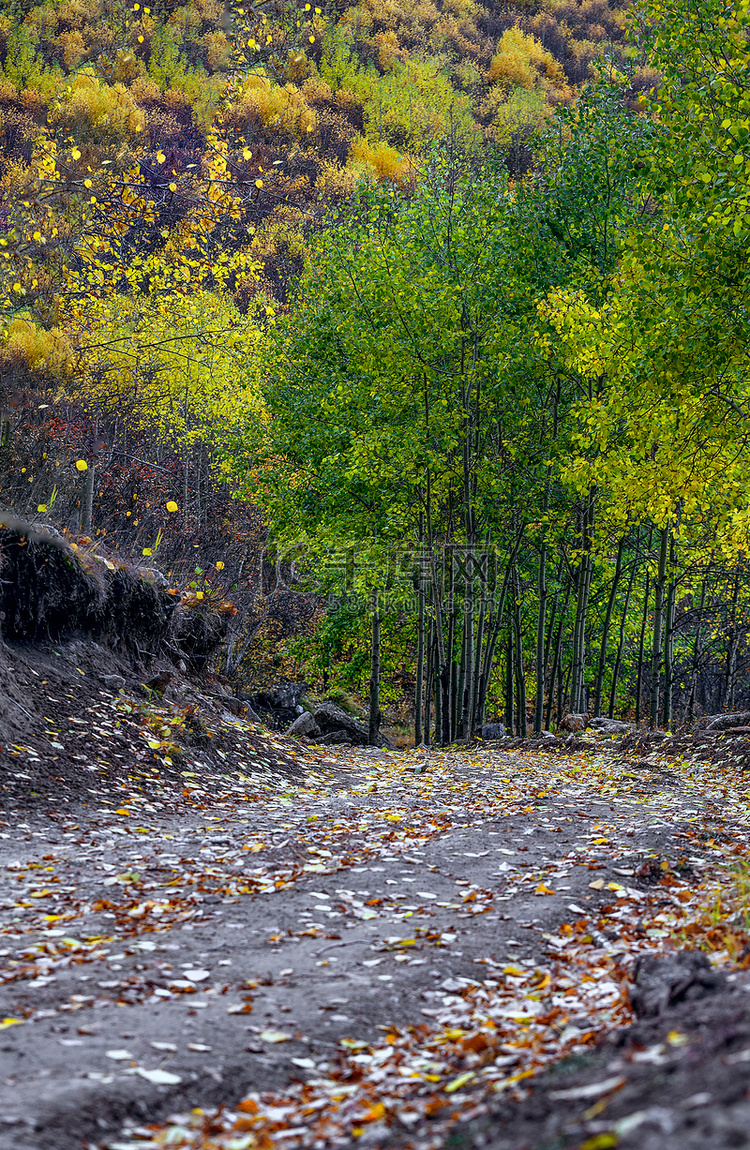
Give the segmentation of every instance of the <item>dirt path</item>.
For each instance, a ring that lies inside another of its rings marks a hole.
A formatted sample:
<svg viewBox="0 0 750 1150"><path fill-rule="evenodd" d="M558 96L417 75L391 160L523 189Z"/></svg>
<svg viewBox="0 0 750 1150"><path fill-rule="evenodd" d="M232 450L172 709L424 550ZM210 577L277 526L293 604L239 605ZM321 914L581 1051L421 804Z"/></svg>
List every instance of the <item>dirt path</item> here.
<svg viewBox="0 0 750 1150"><path fill-rule="evenodd" d="M4 1150L169 1146L237 1150L256 1146L445 1145L542 1146L578 1146L594 1122L591 1149L627 1144L628 1130L609 1141L594 1103L623 1093L624 1083L548 1105L553 1088L528 1093L531 1080L564 1059L592 1085L624 1077L600 1070L614 1057L590 1046L633 1021L627 992L635 958L642 952L700 943L740 990L745 976L733 966L743 944L745 922L729 921L743 894L729 895L728 873L748 855L748 810L741 778L712 767L619 761L611 743L598 754L565 758L490 750L448 754L342 753L293 782L276 774L221 774L169 802L140 774L118 808L71 808L3 827L0 843L2 991L0 1146ZM663 1122L660 1146L688 1145L671 1139Z"/></svg>

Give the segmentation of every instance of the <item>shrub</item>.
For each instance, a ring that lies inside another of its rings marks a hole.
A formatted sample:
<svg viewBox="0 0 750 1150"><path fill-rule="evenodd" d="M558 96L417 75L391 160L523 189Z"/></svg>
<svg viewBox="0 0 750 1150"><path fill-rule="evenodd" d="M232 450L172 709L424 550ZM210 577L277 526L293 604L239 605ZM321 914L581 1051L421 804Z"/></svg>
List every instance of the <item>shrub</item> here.
<svg viewBox="0 0 750 1150"><path fill-rule="evenodd" d="M355 167L373 175L377 182L391 181L397 183L404 183L409 171L409 163L407 158L401 155L393 148L383 141L371 146L363 137L359 136L353 141L350 153L350 161Z"/></svg>
<svg viewBox="0 0 750 1150"><path fill-rule="evenodd" d="M141 132L145 126L145 114L122 83L107 85L88 73L79 73L68 88L64 98L53 109L53 119L68 130L74 133L79 140L92 140L99 144L116 143L134 136Z"/></svg>

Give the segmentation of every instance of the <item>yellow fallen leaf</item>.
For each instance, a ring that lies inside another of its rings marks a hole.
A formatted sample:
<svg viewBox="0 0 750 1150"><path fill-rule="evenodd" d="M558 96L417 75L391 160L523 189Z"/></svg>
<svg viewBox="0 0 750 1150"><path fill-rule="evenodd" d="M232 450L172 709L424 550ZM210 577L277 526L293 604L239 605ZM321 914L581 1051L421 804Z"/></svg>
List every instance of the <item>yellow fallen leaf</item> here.
<svg viewBox="0 0 750 1150"><path fill-rule="evenodd" d="M274 1044L291 1040L291 1035L285 1032L274 1030L267 1030L259 1033L259 1038L263 1041Z"/></svg>
<svg viewBox="0 0 750 1150"><path fill-rule="evenodd" d="M116 815L127 816L132 812L125 808L120 808L115 811Z"/></svg>
<svg viewBox="0 0 750 1150"><path fill-rule="evenodd" d="M613 882L607 883L607 889L614 891L625 891L625 887L620 884Z"/></svg>
<svg viewBox="0 0 750 1150"><path fill-rule="evenodd" d="M52 892L46 889L38 892L32 892L29 897L34 898L41 898L50 896Z"/></svg>
<svg viewBox="0 0 750 1150"><path fill-rule="evenodd" d="M5 1029L13 1025L19 1024L23 1024L24 1020L17 1019L12 1017L8 1017L0 1021L0 1030Z"/></svg>
<svg viewBox="0 0 750 1150"><path fill-rule="evenodd" d="M604 879L597 879L590 883L589 886L592 889L599 890L603 889L604 885Z"/></svg>
<svg viewBox="0 0 750 1150"><path fill-rule="evenodd" d="M476 1077L475 1072L473 1071L468 1071L461 1074L445 1086L445 1093L452 1093L456 1091Z"/></svg>
<svg viewBox="0 0 750 1150"><path fill-rule="evenodd" d="M384 1117L386 1113L386 1106L381 1102L377 1102L370 1108L360 1120L366 1122L378 1121Z"/></svg>
<svg viewBox="0 0 750 1150"><path fill-rule="evenodd" d="M542 895L553 895L556 893L543 883L539 883L541 884L535 889L535 894Z"/></svg>

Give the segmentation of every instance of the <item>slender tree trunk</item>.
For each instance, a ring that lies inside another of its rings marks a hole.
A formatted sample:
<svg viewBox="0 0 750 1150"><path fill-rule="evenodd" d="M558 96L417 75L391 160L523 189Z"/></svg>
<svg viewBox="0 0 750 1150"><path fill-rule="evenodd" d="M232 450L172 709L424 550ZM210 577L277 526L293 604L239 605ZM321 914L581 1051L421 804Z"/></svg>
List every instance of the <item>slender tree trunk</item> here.
<svg viewBox="0 0 750 1150"><path fill-rule="evenodd" d="M520 585L516 568L514 566L513 577L513 612L514 634L515 672L517 691L516 699L517 719L517 732L522 738L527 736L527 707L522 634L520 602Z"/></svg>
<svg viewBox="0 0 750 1150"><path fill-rule="evenodd" d="M564 714L564 706L566 697L570 703L569 691L572 674L572 660L558 680L558 718Z"/></svg>
<svg viewBox="0 0 750 1150"><path fill-rule="evenodd" d="M93 502L96 472L96 464L93 457L85 474L81 506L80 527L81 533L88 536L92 533L93 511Z"/></svg>
<svg viewBox="0 0 750 1150"><path fill-rule="evenodd" d="M664 613L665 589L668 549L670 531L669 527L664 527L661 532L658 572L655 582L655 602L653 632L651 666L651 680L649 718L650 729L656 729L659 715L659 702L662 656L662 637Z"/></svg>
<svg viewBox="0 0 750 1150"><path fill-rule="evenodd" d="M512 621L509 620L506 656L506 694L505 725L509 734L514 734L514 717L515 713L514 696L514 657L513 630Z"/></svg>
<svg viewBox="0 0 750 1150"><path fill-rule="evenodd" d="M591 545L594 517L594 493L590 492L588 503L582 511L581 533L582 555L578 576L578 589L573 645L573 658L571 670L571 712L576 713L583 709L585 702L585 647L588 601L593 568Z"/></svg>
<svg viewBox="0 0 750 1150"><path fill-rule="evenodd" d="M538 571L538 592L539 600L537 624L536 651L536 692L534 716L534 734L541 734L543 727L545 675L546 670L545 655L547 593L547 546L546 541L541 544Z"/></svg>
<svg viewBox="0 0 750 1150"><path fill-rule="evenodd" d="M701 650L701 629L705 604L707 581L704 577L701 587L701 594L698 612L691 664L691 684L687 710L687 718L690 722L694 719L697 691L698 667Z"/></svg>
<svg viewBox="0 0 750 1150"><path fill-rule="evenodd" d="M555 681L559 674L562 638L571 588L571 584L567 581L565 594L555 641L548 693L548 701L546 721L546 727L550 728L554 699ZM558 724L561 717L561 703L558 708L557 719Z"/></svg>
<svg viewBox="0 0 750 1150"><path fill-rule="evenodd" d="M635 710L635 719L636 725L640 724L642 703L642 692L646 628L648 616L650 593L650 571L647 570L645 583L642 616L639 643L639 650L637 672ZM650 526L647 547L647 552L650 558L654 528Z"/></svg>
<svg viewBox="0 0 750 1150"><path fill-rule="evenodd" d="M446 660L448 668L448 695L444 718L447 718L448 732L447 743L451 742L456 738L457 728L457 675L458 671L455 658L455 641L457 610L457 606L455 598L455 569L452 549L448 548L446 581L448 590L447 604L448 618L448 636L446 652Z"/></svg>
<svg viewBox="0 0 750 1150"><path fill-rule="evenodd" d="M434 682L435 644L435 625L433 620L431 625L428 645L426 679L427 687L424 700L424 741L427 746L431 745L431 720L432 694Z"/></svg>
<svg viewBox="0 0 750 1150"><path fill-rule="evenodd" d="M672 725L673 702L673 667L674 645L674 630L676 603L676 580L674 574L674 544L673 539L670 543L670 563L672 567L672 573L667 589L665 623L664 664L664 691L662 717L664 729L668 730Z"/></svg>
<svg viewBox="0 0 750 1150"><path fill-rule="evenodd" d="M620 540L618 547L615 570L608 598L603 625L599 658L597 672L593 713L595 717L600 717L601 709L604 677L606 666L607 651L611 621L622 569L622 560L625 543L625 535Z"/></svg>
<svg viewBox="0 0 750 1150"><path fill-rule="evenodd" d="M629 579L619 629L618 644L615 662L613 670L609 701L608 714L610 718L614 717L617 686L621 667L625 636L625 631L634 581L637 568L637 562L638 556L636 555Z"/></svg>
<svg viewBox="0 0 750 1150"><path fill-rule="evenodd" d="M381 661L380 642L381 618L380 620L379 594L377 588L372 591L372 630L371 653L371 670L369 700L369 721L368 742L370 746L376 745L380 724L380 665Z"/></svg>
<svg viewBox="0 0 750 1150"><path fill-rule="evenodd" d="M736 569L733 584L733 590L730 609L730 625L727 648L723 696L721 710L727 709L730 713L734 708L736 659L737 649L737 605L740 581L739 569Z"/></svg>
<svg viewBox="0 0 750 1150"><path fill-rule="evenodd" d="M475 590L474 569L474 556L472 551L470 560L471 568L465 579L464 652L463 665L462 726L462 736L467 739L472 736L472 692L474 680L474 594Z"/></svg>
<svg viewBox="0 0 750 1150"><path fill-rule="evenodd" d="M415 717L415 745L419 746L423 740L422 729L425 641L425 583L422 565L422 551L424 544L424 517L420 514L419 533L419 547L420 551L418 569L418 626L415 695L414 713Z"/></svg>

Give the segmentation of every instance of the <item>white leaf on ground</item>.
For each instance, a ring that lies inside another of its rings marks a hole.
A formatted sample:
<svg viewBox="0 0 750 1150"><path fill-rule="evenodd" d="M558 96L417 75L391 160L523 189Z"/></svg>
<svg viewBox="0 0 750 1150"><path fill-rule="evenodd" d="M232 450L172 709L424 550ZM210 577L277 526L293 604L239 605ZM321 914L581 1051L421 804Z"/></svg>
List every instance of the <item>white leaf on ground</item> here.
<svg viewBox="0 0 750 1150"><path fill-rule="evenodd" d="M179 1075L161 1069L147 1070L139 1066L135 1072L143 1078L154 1084L162 1084L166 1085L179 1084L182 1080Z"/></svg>
<svg viewBox="0 0 750 1150"><path fill-rule="evenodd" d="M563 1090L550 1092L549 1097L554 1100L570 1100L594 1098L623 1086L627 1080L621 1076L606 1079L598 1083L592 1083Z"/></svg>

